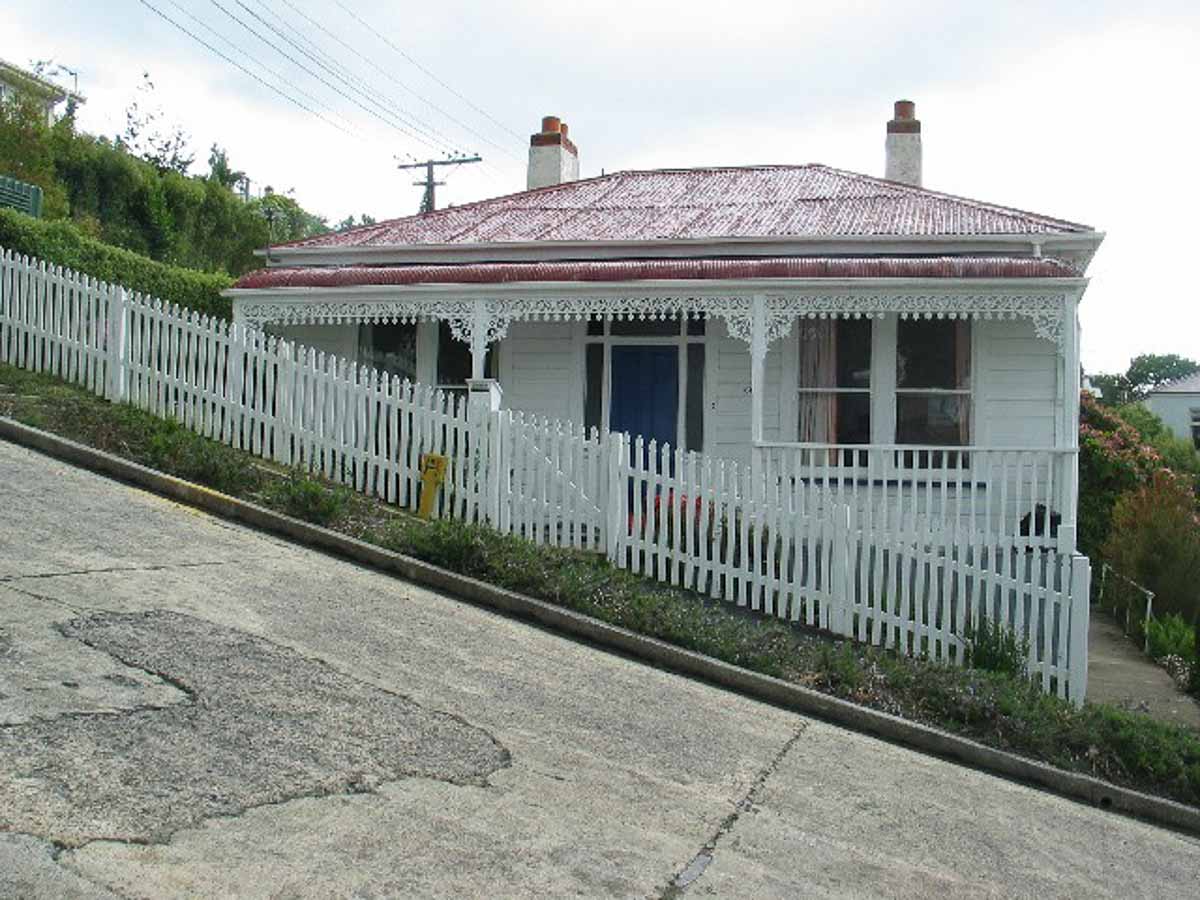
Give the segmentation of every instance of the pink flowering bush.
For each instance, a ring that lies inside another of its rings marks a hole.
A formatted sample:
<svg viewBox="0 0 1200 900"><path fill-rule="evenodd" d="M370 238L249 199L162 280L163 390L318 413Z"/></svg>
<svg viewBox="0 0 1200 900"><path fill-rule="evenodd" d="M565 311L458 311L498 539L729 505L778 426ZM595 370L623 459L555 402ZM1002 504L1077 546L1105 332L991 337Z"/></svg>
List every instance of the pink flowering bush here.
<svg viewBox="0 0 1200 900"><path fill-rule="evenodd" d="M1078 541L1081 551L1093 557L1100 555L1111 531L1113 510L1119 497L1149 483L1157 472L1164 471L1165 463L1160 453L1144 441L1140 433L1111 410L1100 405L1089 394L1083 393L1081 405L1079 479Z"/></svg>

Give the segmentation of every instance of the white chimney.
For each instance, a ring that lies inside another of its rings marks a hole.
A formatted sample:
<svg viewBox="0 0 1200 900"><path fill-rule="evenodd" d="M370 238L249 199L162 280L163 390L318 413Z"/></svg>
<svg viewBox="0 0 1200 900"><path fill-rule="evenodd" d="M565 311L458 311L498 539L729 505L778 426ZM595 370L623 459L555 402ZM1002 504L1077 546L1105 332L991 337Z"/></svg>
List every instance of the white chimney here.
<svg viewBox="0 0 1200 900"><path fill-rule="evenodd" d="M922 185L922 165L921 128L920 121L915 118L915 103L907 100L899 100L894 103L894 118L887 123L885 178L919 187Z"/></svg>
<svg viewBox="0 0 1200 900"><path fill-rule="evenodd" d="M568 126L557 117L547 116L542 119L542 131L531 136L529 155L527 186L530 190L574 181L579 179L579 161L577 148L568 138Z"/></svg>

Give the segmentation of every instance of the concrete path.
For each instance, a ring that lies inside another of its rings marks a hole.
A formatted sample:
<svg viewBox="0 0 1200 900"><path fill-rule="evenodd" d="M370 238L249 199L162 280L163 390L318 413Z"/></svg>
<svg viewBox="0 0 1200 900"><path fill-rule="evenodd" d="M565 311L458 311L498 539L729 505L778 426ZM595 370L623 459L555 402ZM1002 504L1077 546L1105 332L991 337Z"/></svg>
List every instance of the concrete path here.
<svg viewBox="0 0 1200 900"><path fill-rule="evenodd" d="M1200 842L869 739L611 655L364 569L289 545L0 442L0 897L914 897L1178 897L1193 894L1200 865Z"/></svg>
<svg viewBox="0 0 1200 900"><path fill-rule="evenodd" d="M1144 712L1162 721L1200 729L1200 704L1191 696L1179 690L1168 673L1144 654L1134 641L1124 634L1122 627L1108 614L1093 607L1089 628L1088 699Z"/></svg>

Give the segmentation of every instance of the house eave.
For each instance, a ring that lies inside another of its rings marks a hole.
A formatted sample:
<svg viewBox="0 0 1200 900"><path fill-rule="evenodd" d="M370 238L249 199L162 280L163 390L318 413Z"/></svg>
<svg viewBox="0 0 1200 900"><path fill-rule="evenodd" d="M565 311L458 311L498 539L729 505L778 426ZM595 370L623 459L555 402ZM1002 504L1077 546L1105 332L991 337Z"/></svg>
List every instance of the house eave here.
<svg viewBox="0 0 1200 900"><path fill-rule="evenodd" d="M1017 291L1084 291L1090 280L1085 277L1071 278L1017 278L995 279L923 278L787 279L723 280L647 280L616 282L509 282L492 284L464 283L417 285L363 285L340 287L229 288L220 293L232 299L278 300L348 301L395 297L440 299L449 296L468 298L490 298L538 296L644 295L649 296L742 296L765 294L846 291L874 292L891 289L901 292L924 290L934 293Z"/></svg>
<svg viewBox="0 0 1200 900"><path fill-rule="evenodd" d="M975 235L869 235L758 237L707 239L659 239L628 241L545 241L458 243L341 247L273 247L254 251L271 267L294 265L369 265L374 264L503 262L660 258L683 258L695 256L719 256L742 257L792 255L884 255L978 253L1011 253L1034 255L1086 254L1088 260L1104 239L1103 231Z"/></svg>

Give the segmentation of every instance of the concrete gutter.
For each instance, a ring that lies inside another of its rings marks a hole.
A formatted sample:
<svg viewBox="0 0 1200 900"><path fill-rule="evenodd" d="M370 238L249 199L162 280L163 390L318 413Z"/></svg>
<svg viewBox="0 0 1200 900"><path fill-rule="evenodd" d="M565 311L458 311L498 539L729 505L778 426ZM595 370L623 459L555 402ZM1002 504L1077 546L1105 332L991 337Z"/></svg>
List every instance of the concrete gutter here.
<svg viewBox="0 0 1200 900"><path fill-rule="evenodd" d="M466 600L626 654L657 666L737 691L752 698L1055 793L1080 802L1200 836L1200 809L1039 763L924 725L854 704L772 677L755 673L629 630L458 574L252 504L0 416L0 437L232 520L281 535L311 548L318 548Z"/></svg>

